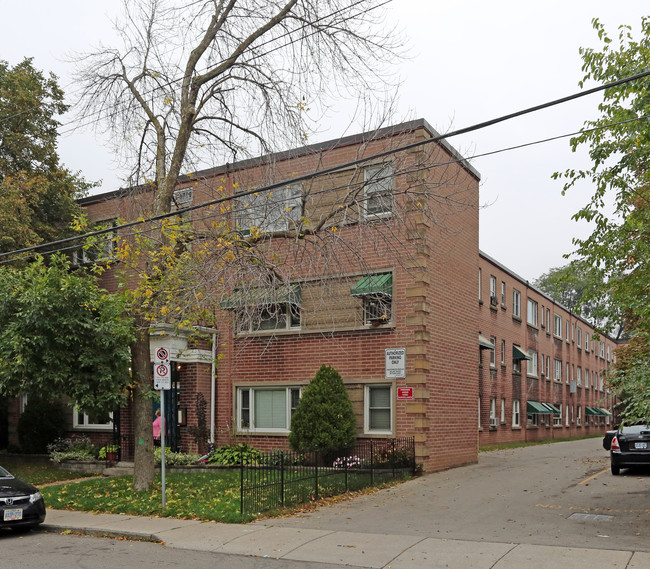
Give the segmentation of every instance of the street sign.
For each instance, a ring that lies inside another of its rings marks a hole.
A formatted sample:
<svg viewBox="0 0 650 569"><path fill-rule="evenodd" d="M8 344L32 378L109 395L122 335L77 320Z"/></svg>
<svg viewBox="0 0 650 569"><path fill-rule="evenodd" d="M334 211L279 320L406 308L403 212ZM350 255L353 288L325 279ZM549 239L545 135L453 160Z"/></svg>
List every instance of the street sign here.
<svg viewBox="0 0 650 569"><path fill-rule="evenodd" d="M154 349L154 363L159 363L168 364L169 360L169 353L167 349L163 347L159 347Z"/></svg>
<svg viewBox="0 0 650 569"><path fill-rule="evenodd" d="M385 379L406 378L406 348L393 348L391 349L385 349Z"/></svg>
<svg viewBox="0 0 650 569"><path fill-rule="evenodd" d="M169 365L160 363L161 364L154 364L154 388L157 390L167 390L171 389L171 371Z"/></svg>

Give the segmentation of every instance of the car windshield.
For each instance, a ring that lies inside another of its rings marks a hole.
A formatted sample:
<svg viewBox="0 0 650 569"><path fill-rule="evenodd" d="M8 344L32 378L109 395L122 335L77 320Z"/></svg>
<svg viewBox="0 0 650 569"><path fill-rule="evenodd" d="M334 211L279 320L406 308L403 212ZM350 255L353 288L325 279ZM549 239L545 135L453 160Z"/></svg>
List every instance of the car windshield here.
<svg viewBox="0 0 650 569"><path fill-rule="evenodd" d="M0 466L0 478L13 478L13 474L12 476L7 470Z"/></svg>
<svg viewBox="0 0 650 569"><path fill-rule="evenodd" d="M650 431L650 427L646 425L635 425L631 426L625 426L621 428L621 433L631 435L640 434L646 431Z"/></svg>

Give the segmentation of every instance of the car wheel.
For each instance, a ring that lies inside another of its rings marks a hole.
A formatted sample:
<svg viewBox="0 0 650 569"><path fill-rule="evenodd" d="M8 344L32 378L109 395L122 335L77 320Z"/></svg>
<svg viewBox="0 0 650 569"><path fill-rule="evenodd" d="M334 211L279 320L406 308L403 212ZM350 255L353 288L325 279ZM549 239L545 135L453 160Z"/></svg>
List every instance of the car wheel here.
<svg viewBox="0 0 650 569"><path fill-rule="evenodd" d="M611 464L611 471L612 475L619 475L620 473L620 466L613 464Z"/></svg>

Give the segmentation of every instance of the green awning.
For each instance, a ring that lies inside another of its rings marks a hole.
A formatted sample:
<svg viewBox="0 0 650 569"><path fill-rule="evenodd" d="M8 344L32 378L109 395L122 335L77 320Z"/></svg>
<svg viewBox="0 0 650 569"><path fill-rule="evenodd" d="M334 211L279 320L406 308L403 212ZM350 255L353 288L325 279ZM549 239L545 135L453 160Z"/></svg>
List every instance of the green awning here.
<svg viewBox="0 0 650 569"><path fill-rule="evenodd" d="M259 306L277 304L294 304L299 305L301 302L301 287L298 285L290 285L277 288L257 288L246 290L236 290L226 299L220 303L220 307L225 310L231 310L241 308L248 306Z"/></svg>
<svg viewBox="0 0 650 569"><path fill-rule="evenodd" d="M392 273L384 273L380 274L371 275L361 278L351 289L350 294L353 296L357 296L361 297L366 296L371 296L382 295L392 297Z"/></svg>
<svg viewBox="0 0 650 569"><path fill-rule="evenodd" d="M543 414L547 415L554 413L550 409L543 404L535 401L527 401L527 414Z"/></svg>
<svg viewBox="0 0 650 569"><path fill-rule="evenodd" d="M523 350L518 346L514 345L513 346L513 360L531 360L532 358Z"/></svg>
<svg viewBox="0 0 650 569"><path fill-rule="evenodd" d="M610 412L606 409L602 408L598 408L601 412L603 416L612 416L612 413Z"/></svg>
<svg viewBox="0 0 650 569"><path fill-rule="evenodd" d="M542 403L542 405L543 405L549 409L553 415L560 416L561 412L559 408L552 404L548 403Z"/></svg>
<svg viewBox="0 0 650 569"><path fill-rule="evenodd" d="M603 416L603 413L597 409L589 406L585 406L585 413L586 415L599 416Z"/></svg>
<svg viewBox="0 0 650 569"><path fill-rule="evenodd" d="M489 350L495 349L495 345L490 341L490 339L480 333L479 334L479 348L482 349L491 349Z"/></svg>

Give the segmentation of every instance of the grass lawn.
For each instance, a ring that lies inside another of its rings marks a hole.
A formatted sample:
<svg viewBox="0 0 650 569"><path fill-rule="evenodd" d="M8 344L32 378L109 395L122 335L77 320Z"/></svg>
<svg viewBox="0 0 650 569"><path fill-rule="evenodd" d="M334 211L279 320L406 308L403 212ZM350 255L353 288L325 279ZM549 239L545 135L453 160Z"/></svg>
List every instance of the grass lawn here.
<svg viewBox="0 0 650 569"><path fill-rule="evenodd" d="M45 484L94 476L94 474L60 469L49 462L26 462L17 457L11 457L0 455L0 465L17 477L33 485L38 486Z"/></svg>
<svg viewBox="0 0 650 569"><path fill-rule="evenodd" d="M162 512L162 496L160 475L156 479L154 487L151 491L135 492L131 489L132 476L121 476L89 479L84 481L45 487L41 489L48 507L52 508L95 512L208 520L232 523L250 522L255 516L240 516L239 471L221 470L213 473L173 474L166 474L166 510Z"/></svg>

